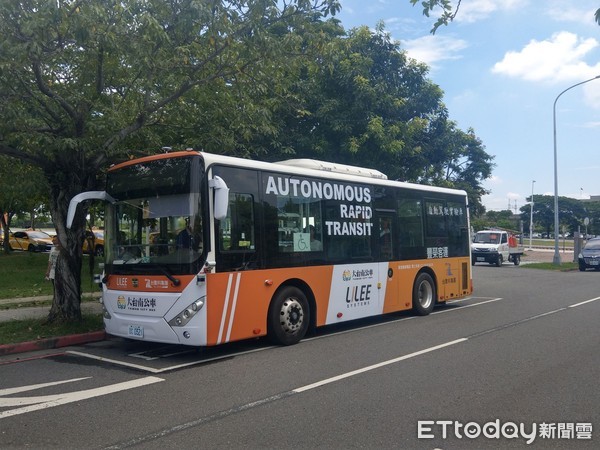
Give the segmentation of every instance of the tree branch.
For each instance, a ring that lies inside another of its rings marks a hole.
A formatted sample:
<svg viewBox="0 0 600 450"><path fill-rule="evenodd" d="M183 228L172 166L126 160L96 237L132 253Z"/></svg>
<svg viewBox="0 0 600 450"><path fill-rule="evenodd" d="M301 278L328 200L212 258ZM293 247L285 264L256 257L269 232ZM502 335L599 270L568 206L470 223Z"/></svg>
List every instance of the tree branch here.
<svg viewBox="0 0 600 450"><path fill-rule="evenodd" d="M44 158L24 152L15 148L11 146L8 146L0 142L0 153L6 156L15 158L26 163L39 167L43 170L49 167L48 160Z"/></svg>
<svg viewBox="0 0 600 450"><path fill-rule="evenodd" d="M44 81L40 64L38 61L34 61L32 65L33 70L35 75L36 84L41 92L48 97L56 101L74 121L78 121L78 116L76 111L74 107L70 105L67 101L51 90Z"/></svg>

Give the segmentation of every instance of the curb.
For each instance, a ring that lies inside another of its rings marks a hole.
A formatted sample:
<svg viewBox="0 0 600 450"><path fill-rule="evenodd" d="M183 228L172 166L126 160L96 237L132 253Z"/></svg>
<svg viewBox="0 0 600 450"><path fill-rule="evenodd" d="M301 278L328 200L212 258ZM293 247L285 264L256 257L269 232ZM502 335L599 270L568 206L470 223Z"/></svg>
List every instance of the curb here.
<svg viewBox="0 0 600 450"><path fill-rule="evenodd" d="M44 350L57 348L105 340L106 336L105 331L98 331L96 332L84 333L44 339L33 341L10 344L4 344L0 345L0 356L18 353L22 353L40 350Z"/></svg>

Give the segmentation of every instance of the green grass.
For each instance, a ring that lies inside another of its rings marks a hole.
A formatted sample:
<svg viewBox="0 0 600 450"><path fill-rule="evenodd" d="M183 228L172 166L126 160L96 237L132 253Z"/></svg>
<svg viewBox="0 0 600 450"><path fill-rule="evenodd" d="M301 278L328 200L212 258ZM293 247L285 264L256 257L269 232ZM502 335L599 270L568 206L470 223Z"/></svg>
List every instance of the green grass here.
<svg viewBox="0 0 600 450"><path fill-rule="evenodd" d="M0 254L0 299L30 297L52 295L52 283L45 280L45 274L48 262L48 253L42 253L18 252L16 251L7 255L3 253ZM82 293L100 292L99 287L93 283L90 274L88 263L88 256L84 257L82 272ZM101 273L98 264L102 260L98 257L95 261L96 264L95 273Z"/></svg>
<svg viewBox="0 0 600 450"><path fill-rule="evenodd" d="M47 324L44 319L34 319L18 320L0 323L0 344L6 344L32 341L49 338L103 330L104 328L101 314L85 314L81 322L76 322L65 324L61 323L53 324Z"/></svg>
<svg viewBox="0 0 600 450"><path fill-rule="evenodd" d="M0 305L0 309L4 309L39 306L46 307L50 310L51 301L43 300L32 302L18 302L18 298L52 295L52 284L44 279L48 261L48 253L15 252L8 254L0 253L0 299L17 299L17 301ZM45 319L31 319L0 322L0 344L14 343L39 340L54 337L104 330L101 314L84 314L82 322L47 324ZM100 292L100 288L91 281L87 255L84 256L82 272L82 292L86 294L96 292ZM97 258L94 273L100 273L98 266L101 259ZM82 301L96 301L84 295Z"/></svg>
<svg viewBox="0 0 600 450"><path fill-rule="evenodd" d="M570 262L562 262L559 266L555 265L551 262L546 262L542 263L530 263L521 267L529 268L546 270L563 271L571 271L578 270L578 263Z"/></svg>

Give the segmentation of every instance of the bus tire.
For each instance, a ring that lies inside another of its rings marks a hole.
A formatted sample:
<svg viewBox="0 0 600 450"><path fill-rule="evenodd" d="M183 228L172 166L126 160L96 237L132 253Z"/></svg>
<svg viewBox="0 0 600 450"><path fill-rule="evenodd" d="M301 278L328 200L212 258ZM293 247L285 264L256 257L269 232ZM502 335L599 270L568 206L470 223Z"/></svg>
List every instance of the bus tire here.
<svg viewBox="0 0 600 450"><path fill-rule="evenodd" d="M434 308L436 296L436 289L435 284L431 276L427 273L424 272L419 274L415 281L413 288L413 309L417 314L422 316L430 314Z"/></svg>
<svg viewBox="0 0 600 450"><path fill-rule="evenodd" d="M268 337L274 343L280 345L293 345L300 341L305 335L309 327L310 319L310 314L308 301L305 294L299 288L292 286L286 286L279 291L272 300L269 311L268 324Z"/></svg>

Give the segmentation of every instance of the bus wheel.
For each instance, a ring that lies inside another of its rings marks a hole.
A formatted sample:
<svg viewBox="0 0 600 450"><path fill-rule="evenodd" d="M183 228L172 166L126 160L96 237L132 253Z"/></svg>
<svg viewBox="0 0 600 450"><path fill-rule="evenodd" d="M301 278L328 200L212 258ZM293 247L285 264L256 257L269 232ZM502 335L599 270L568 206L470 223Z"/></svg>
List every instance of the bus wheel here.
<svg viewBox="0 0 600 450"><path fill-rule="evenodd" d="M431 313L435 304L435 285L430 275L426 273L421 273L416 280L413 287L413 309L420 315L427 315Z"/></svg>
<svg viewBox="0 0 600 450"><path fill-rule="evenodd" d="M280 290L274 298L270 306L268 322L268 335L271 341L280 345L293 345L300 341L305 335L309 326L309 308L307 299L304 293L298 288L292 286L287 286Z"/></svg>

